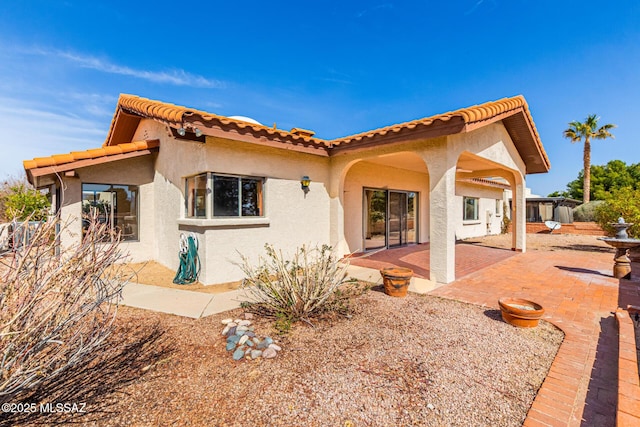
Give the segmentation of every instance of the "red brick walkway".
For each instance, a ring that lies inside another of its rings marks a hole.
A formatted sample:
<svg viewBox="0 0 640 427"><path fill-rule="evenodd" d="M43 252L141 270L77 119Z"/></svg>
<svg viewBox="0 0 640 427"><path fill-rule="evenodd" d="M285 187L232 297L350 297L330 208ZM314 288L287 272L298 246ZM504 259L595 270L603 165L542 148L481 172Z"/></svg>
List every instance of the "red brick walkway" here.
<svg viewBox="0 0 640 427"><path fill-rule="evenodd" d="M429 279L430 275L429 266L429 243L384 250L376 253L350 259L350 263L354 265L377 269L392 266L406 267L413 270L415 276ZM509 250L485 247L466 243L460 243L455 246L456 255L455 270L456 278L460 278L500 261L509 258L517 253Z"/></svg>
<svg viewBox="0 0 640 427"><path fill-rule="evenodd" d="M497 300L503 296L519 297L534 300L545 307L545 318L563 330L566 337L528 414L524 426L614 426L617 400L617 329L613 313L617 307L640 303L639 282L614 279L611 275L613 253L577 251L557 251L551 252L532 251L510 258L437 289L430 294L497 308Z"/></svg>
<svg viewBox="0 0 640 427"><path fill-rule="evenodd" d="M613 252L574 251L532 251L514 256L514 252L459 243L456 247L456 281L432 291L431 294L499 309L498 298L505 296L518 297L533 300L545 307L545 319L563 330L565 338L547 376L528 414L524 426L563 426L600 427L615 426L617 395L618 331L613 313L618 306L624 307L628 304L640 305L640 281L615 280L612 276ZM375 268L392 265L412 268L420 276L428 278L428 244L379 252L371 257L352 259L352 264ZM634 271L640 272L640 265L633 265Z"/></svg>

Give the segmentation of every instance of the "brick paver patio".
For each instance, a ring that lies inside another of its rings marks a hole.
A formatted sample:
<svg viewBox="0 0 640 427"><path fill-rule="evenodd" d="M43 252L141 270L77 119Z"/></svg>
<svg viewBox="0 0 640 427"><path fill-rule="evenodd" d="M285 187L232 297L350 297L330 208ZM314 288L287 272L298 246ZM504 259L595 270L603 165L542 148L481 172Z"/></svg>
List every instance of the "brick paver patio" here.
<svg viewBox="0 0 640 427"><path fill-rule="evenodd" d="M547 376L528 414L524 426L595 426L599 427L614 426L617 400L617 366L618 356L616 320L613 314L618 306L624 307L628 304L640 305L639 282L612 278L612 253L581 251L532 251L514 256L503 256L498 259L485 258L510 252L458 244L456 250L457 258L469 256L468 260L460 259L459 263L475 271L430 293L435 295L499 309L498 298L505 296L525 298L539 302L545 309L544 319L564 330L565 338ZM428 248L414 247L414 250L425 250L413 263L428 271ZM404 253L398 264L406 263L408 253ZM463 271L456 263L457 278ZM640 272L640 264L633 269ZM390 257L384 262L393 262ZM478 269L492 263L489 267Z"/></svg>
<svg viewBox="0 0 640 427"><path fill-rule="evenodd" d="M429 243L425 243L386 250L351 259L349 263L359 266L377 269L392 266L406 267L412 269L416 277L429 278ZM456 258L455 267L456 277L459 278L517 254L509 250L479 246L460 242L456 247Z"/></svg>

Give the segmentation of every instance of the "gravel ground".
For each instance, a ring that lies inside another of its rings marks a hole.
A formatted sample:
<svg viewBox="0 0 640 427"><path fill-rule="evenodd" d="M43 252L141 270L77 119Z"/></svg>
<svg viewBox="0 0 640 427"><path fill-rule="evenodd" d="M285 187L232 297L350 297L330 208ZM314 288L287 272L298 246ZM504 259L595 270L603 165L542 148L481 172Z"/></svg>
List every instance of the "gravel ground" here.
<svg viewBox="0 0 640 427"><path fill-rule="evenodd" d="M540 250L545 251L576 250L602 252L616 252L612 247L597 239L598 236L593 236L556 233L552 234L544 233L526 234L526 247L528 251ZM508 249L512 247L512 238L511 234L502 234L468 239L464 240L465 243Z"/></svg>
<svg viewBox="0 0 640 427"><path fill-rule="evenodd" d="M518 329L503 322L498 311L434 297L413 295L392 299L375 288L358 297L355 311L350 318L324 319L313 326L298 323L287 336L275 338L283 349L276 359L234 362L225 348L221 318L243 316L241 309L204 319L196 320L126 308L121 309L117 320L120 330L158 323L165 332L165 342L172 351L137 380L125 387L112 408L114 415L95 425L148 425L285 426L294 425L317 426L521 426L563 338L562 332L544 321L536 329ZM276 335L272 322L258 318L254 322L258 335Z"/></svg>
<svg viewBox="0 0 640 427"><path fill-rule="evenodd" d="M275 359L234 362L221 334L223 317L241 318L245 313L240 309L197 320L125 307L120 307L107 358L96 358L100 372L82 374L86 379L83 386L91 388L91 398L86 399L90 416L68 415L58 419L100 426L345 426L521 426L563 339L562 331L543 321L535 329L519 329L502 322L499 311L429 296L409 295L405 298L391 298L375 288L356 298L353 315L319 321L312 326L302 323L294 325L288 336L278 336L270 319L254 319L257 335L274 337L282 350ZM528 235L528 250L610 250L593 237L564 235ZM511 248L508 235L466 241L471 244ZM146 271L168 280L174 273L151 265ZM152 336L155 329L165 332L161 339L152 338L142 345L138 344L139 337ZM45 414L33 421L54 422L53 416ZM139 280L144 283L151 278L143 270ZM103 418L91 422L96 413Z"/></svg>

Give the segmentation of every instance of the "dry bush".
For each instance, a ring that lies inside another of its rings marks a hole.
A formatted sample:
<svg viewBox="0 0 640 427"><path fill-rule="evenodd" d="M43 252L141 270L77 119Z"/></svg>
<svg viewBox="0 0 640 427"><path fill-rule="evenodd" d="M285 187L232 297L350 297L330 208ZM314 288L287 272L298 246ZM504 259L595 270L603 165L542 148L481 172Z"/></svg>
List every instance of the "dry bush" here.
<svg viewBox="0 0 640 427"><path fill-rule="evenodd" d="M158 324L133 323L116 329L94 353L91 359L70 367L62 375L46 378L35 387L17 394L12 402L36 403L38 408L35 412L26 413L22 412L5 413L0 415L0 427L40 425L61 425L93 423L97 425L107 424L110 417L119 415L117 405L126 386L138 380L144 375L154 377L163 375L163 371L156 367L170 358L174 351L166 339L164 329ZM77 403L84 412L55 412L39 411L40 406L49 403Z"/></svg>
<svg viewBox="0 0 640 427"><path fill-rule="evenodd" d="M32 240L9 256L3 258L3 273L0 288L0 402L10 401L18 394L44 381L63 374L66 370L91 358L95 349L100 346L112 329L112 323L115 317L117 299L125 281L121 270L108 268L123 258L116 241L97 245L98 237L104 233L104 225L94 222L80 243L56 253L58 248L56 230L58 225L65 231L60 221L56 219L43 223L33 231Z"/></svg>
<svg viewBox="0 0 640 427"><path fill-rule="evenodd" d="M58 245L58 238L67 231L65 224L55 218L36 228L28 243L0 259L0 403L28 403L37 405L51 403L86 403L83 413L49 413L41 411L2 413L0 425L66 423L100 419L109 415L109 408L115 401L118 390L148 372L150 367L171 353L159 326L147 327L135 325L115 331L114 322L121 290L129 277L125 275L123 262L126 258L118 247L119 237L104 240L109 233L107 225L91 219L80 243L65 248Z"/></svg>
<svg viewBox="0 0 640 427"><path fill-rule="evenodd" d="M351 297L352 293L341 289L342 285L353 280L347 278L348 263L341 263L330 246L308 248L304 246L297 248L290 260L285 259L282 252L267 244L265 247L267 256L259 258L257 266L253 266L245 256L241 255L242 263L238 264L246 277L243 281L243 286L250 301L244 307L258 313L276 318L283 324L301 320L309 321L309 319L326 313L343 311L348 305L345 300Z"/></svg>

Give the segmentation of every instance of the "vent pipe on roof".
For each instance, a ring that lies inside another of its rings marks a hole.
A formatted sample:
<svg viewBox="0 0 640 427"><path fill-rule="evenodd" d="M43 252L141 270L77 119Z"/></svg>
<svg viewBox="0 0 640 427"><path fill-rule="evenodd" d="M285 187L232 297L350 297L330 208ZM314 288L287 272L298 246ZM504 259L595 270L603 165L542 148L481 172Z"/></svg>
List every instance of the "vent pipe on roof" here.
<svg viewBox="0 0 640 427"><path fill-rule="evenodd" d="M292 134L304 137L311 137L316 134L315 133L314 131L298 128L292 128L290 132Z"/></svg>

